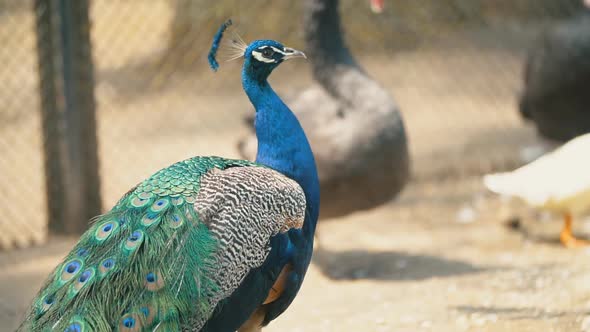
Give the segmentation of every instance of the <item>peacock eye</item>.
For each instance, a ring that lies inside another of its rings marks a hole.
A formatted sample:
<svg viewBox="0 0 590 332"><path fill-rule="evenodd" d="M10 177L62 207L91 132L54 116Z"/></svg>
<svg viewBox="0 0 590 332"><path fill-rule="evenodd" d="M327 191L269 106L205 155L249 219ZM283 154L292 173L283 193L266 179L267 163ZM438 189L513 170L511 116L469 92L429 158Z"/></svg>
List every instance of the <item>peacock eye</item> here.
<svg viewBox="0 0 590 332"><path fill-rule="evenodd" d="M262 51L262 55L267 58L273 57L271 56L275 53L271 48L267 48Z"/></svg>

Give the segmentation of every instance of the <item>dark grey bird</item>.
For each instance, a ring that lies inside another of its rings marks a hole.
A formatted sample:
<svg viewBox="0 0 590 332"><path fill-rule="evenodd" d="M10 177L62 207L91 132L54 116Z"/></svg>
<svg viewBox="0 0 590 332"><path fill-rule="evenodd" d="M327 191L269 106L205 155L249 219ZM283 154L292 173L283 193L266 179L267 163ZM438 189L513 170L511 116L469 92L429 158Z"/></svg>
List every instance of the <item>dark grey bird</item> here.
<svg viewBox="0 0 590 332"><path fill-rule="evenodd" d="M559 141L566 141L582 134L590 132L590 94L588 90L590 82L590 1L585 0L583 12L576 16L554 25L544 31L529 52L525 68L524 83L524 89L521 95L519 108L521 115L535 125L540 135L546 138Z"/></svg>
<svg viewBox="0 0 590 332"><path fill-rule="evenodd" d="M320 218L331 218L378 206L394 198L402 189L410 177L410 159L405 129L401 113L389 92L367 74L354 58L347 47L342 33L337 0L306 0L304 12L304 29L307 53L312 65L315 84L301 93L295 100L290 101L291 108L297 116L309 138L317 163L322 197ZM256 150L256 142L253 134L239 144L240 153L246 158L254 158ZM373 11L381 11L383 0L371 0Z"/></svg>

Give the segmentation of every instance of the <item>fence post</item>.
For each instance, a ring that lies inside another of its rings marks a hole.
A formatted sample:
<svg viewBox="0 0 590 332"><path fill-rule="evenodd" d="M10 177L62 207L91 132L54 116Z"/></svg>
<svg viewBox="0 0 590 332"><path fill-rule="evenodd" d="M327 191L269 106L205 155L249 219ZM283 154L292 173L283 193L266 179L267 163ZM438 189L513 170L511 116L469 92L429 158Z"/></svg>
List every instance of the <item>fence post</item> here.
<svg viewBox="0 0 590 332"><path fill-rule="evenodd" d="M35 0L38 60L40 79L40 90L44 145L44 157L49 231L53 233L66 234L80 233L85 230L89 219L100 213L101 208L96 129L93 67L91 50L88 0Z"/></svg>

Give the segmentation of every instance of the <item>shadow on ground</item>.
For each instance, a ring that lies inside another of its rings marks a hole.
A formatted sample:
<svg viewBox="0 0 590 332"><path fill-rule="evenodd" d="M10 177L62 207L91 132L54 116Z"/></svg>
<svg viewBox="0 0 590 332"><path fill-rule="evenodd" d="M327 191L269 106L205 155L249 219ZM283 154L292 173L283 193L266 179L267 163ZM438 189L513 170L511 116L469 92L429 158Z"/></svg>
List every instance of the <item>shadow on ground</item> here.
<svg viewBox="0 0 590 332"><path fill-rule="evenodd" d="M519 320L538 319L542 316L544 319L559 318L564 316L586 314L589 312L581 311L548 311L542 308L530 307L503 307L471 306L459 306L454 308L460 312L466 314L472 314L489 315L491 314L499 316L504 320Z"/></svg>
<svg viewBox="0 0 590 332"><path fill-rule="evenodd" d="M314 252L312 263L316 265L325 276L334 280L371 280L398 281L421 280L436 277L445 277L482 272L489 269L475 266L464 262L426 255L414 255L392 251L382 251L378 252L363 250L332 251L318 247Z"/></svg>

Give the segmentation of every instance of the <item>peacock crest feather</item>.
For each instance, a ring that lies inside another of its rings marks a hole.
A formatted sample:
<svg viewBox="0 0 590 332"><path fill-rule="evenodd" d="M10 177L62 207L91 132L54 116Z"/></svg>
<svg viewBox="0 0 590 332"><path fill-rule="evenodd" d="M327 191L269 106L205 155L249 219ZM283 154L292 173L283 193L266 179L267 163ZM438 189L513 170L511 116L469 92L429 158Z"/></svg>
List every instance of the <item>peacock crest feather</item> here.
<svg viewBox="0 0 590 332"><path fill-rule="evenodd" d="M243 57L248 46L237 32L236 30L232 29L230 39L225 39L223 38L226 33L226 31L233 23L231 19L229 19L221 25L214 37L208 56L208 61L210 66L213 71L217 71L219 68L219 64L216 58L220 58L226 61L232 61Z"/></svg>
<svg viewBox="0 0 590 332"><path fill-rule="evenodd" d="M222 159L218 157L196 157L175 164L156 173L129 192L107 213L96 218L77 244L50 276L34 301L31 311L20 329L28 331L45 331L49 330L74 332L95 331L127 331L178 330L190 320L194 323L195 317L206 320L214 308L213 299L218 288L214 281L205 272L212 268L214 252L217 244L209 229L199 218L193 206L199 191L201 177L213 169L223 169L236 166L260 166L247 161Z"/></svg>

